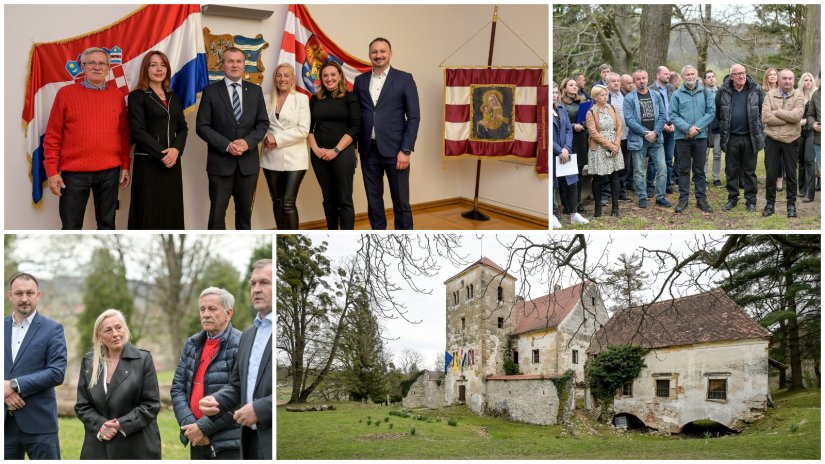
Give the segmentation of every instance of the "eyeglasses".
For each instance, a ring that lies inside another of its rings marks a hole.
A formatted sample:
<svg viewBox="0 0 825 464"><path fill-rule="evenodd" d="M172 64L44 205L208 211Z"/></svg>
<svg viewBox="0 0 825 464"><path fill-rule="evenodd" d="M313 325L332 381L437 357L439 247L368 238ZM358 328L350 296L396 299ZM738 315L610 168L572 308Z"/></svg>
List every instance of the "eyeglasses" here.
<svg viewBox="0 0 825 464"><path fill-rule="evenodd" d="M731 73L731 76L735 77L744 76L746 75L746 72L738 72L736 73Z"/></svg>
<svg viewBox="0 0 825 464"><path fill-rule="evenodd" d="M104 68L109 66L110 65L106 62L100 62L91 61L82 63L85 66L87 66L91 68L102 67Z"/></svg>

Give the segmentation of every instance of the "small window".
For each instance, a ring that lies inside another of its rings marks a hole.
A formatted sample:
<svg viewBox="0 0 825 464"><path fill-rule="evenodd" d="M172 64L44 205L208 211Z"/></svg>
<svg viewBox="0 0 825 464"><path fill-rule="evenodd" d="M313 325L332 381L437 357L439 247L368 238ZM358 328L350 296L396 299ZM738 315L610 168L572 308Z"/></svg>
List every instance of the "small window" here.
<svg viewBox="0 0 825 464"><path fill-rule="evenodd" d="M471 283L469 287L470 291L470 298L473 298L474 296L474 287Z"/></svg>
<svg viewBox="0 0 825 464"><path fill-rule="evenodd" d="M539 350L537 349L533 349L532 352L533 363L535 364L539 363Z"/></svg>
<svg viewBox="0 0 825 464"><path fill-rule="evenodd" d="M460 292L457 291L453 292L453 299L454 305L458 305L459 303L459 293Z"/></svg>
<svg viewBox="0 0 825 464"><path fill-rule="evenodd" d="M465 330L465 319L463 316L461 319L461 327L462 331Z"/></svg>
<svg viewBox="0 0 825 464"><path fill-rule="evenodd" d="M633 382L631 381L629 382L625 382L622 387L622 396L626 396L631 397L633 396Z"/></svg>
<svg viewBox="0 0 825 464"><path fill-rule="evenodd" d="M665 380L657 379L656 382L656 396L663 398L669 398L670 392L670 379Z"/></svg>
<svg viewBox="0 0 825 464"><path fill-rule="evenodd" d="M578 350L572 350L572 364L578 364Z"/></svg>
<svg viewBox="0 0 825 464"><path fill-rule="evenodd" d="M596 302L595 304L595 297L593 296L591 296L591 306L595 306Z"/></svg>
<svg viewBox="0 0 825 464"><path fill-rule="evenodd" d="M502 329L504 324L504 318L502 317L498 317L497 326L500 329Z"/></svg>
<svg viewBox="0 0 825 464"><path fill-rule="evenodd" d="M513 351L513 362L516 364L520 363L519 362L519 352L517 351Z"/></svg>
<svg viewBox="0 0 825 464"><path fill-rule="evenodd" d="M718 400L726 400L727 383L727 379L708 379L708 388L707 399Z"/></svg>
<svg viewBox="0 0 825 464"><path fill-rule="evenodd" d="M498 286L497 293L498 297L498 301L503 301L503 288L502 286Z"/></svg>

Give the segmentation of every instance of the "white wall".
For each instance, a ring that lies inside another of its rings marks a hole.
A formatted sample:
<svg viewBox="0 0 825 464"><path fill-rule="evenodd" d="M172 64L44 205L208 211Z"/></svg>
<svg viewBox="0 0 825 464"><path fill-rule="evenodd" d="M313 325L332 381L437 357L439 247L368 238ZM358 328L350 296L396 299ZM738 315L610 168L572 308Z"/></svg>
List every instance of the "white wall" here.
<svg viewBox="0 0 825 464"><path fill-rule="evenodd" d="M309 10L320 27L340 46L351 54L366 60L369 41L379 35L392 41L394 55L392 66L413 73L419 89L422 117L411 173L411 200L413 204L455 197L473 198L476 161L468 159L444 161L442 155L443 69L438 66L444 59L492 18L493 5L310 5ZM5 61L20 65L5 68L5 229L60 229L56 197L46 190L41 206L32 206L29 162L26 156L21 118L26 81L28 56L32 43L61 40L104 27L132 12L138 5L5 5ZM482 168L480 196L482 201L547 219L548 178L535 175L533 166L507 161L484 161ZM190 132L183 158L185 221L188 229L205 229L209 205L205 170L206 144L194 134L195 112L187 116ZM276 64L287 5L243 5L276 11L266 22L204 16L202 24L214 33L227 33L251 36L261 33L271 45L262 54L267 76L263 88L266 95L272 87L270 74ZM544 61L549 62L549 11L547 5L502 5L499 18L516 32ZM499 22L493 65L540 65L540 60L516 38L512 32ZM297 200L302 222L323 219L320 190L313 173L308 172ZM451 66L486 64L489 39L489 27L444 64ZM256 229L274 228L270 199L265 180L261 176L256 194L257 204L253 211L252 226ZM359 169L356 173L354 197L356 212L366 212L366 202ZM117 227L123 230L127 224L129 193L121 191ZM84 228L94 228L93 210L89 206ZM233 224L234 211L230 205L227 224ZM384 198L388 207L391 203L388 191Z"/></svg>

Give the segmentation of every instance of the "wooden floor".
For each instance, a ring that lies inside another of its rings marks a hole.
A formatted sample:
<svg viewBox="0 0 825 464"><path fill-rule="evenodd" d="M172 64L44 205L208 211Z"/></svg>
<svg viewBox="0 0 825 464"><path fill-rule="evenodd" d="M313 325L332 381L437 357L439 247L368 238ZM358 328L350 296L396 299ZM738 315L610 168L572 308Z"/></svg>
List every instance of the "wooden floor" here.
<svg viewBox="0 0 825 464"><path fill-rule="evenodd" d="M475 221L463 218L460 213L472 209L472 203L465 201L452 201L432 205L414 206L413 211L414 230L548 230L547 221L540 218L521 217L517 214L509 214L505 212L498 212L493 208L486 208L481 204L480 211L490 216L490 221ZM356 218L355 230L370 230L370 224L365 214L358 214ZM321 221L313 221L309 223L301 224L301 229L310 230L325 229L325 223ZM387 213L388 229L393 229L393 220L392 213Z"/></svg>

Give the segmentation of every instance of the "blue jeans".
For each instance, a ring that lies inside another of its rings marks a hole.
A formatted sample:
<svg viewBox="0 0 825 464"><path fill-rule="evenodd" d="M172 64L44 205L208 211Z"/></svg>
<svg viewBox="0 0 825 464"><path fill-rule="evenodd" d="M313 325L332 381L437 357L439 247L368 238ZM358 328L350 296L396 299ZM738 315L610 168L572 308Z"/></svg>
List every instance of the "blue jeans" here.
<svg viewBox="0 0 825 464"><path fill-rule="evenodd" d="M665 162L664 149L662 144L649 144L645 142L641 150L632 150L635 190L640 199L647 199L647 191L645 177L646 155L650 158L651 165L648 173L655 168L655 196L656 200L663 200L665 196L666 166Z"/></svg>
<svg viewBox="0 0 825 464"><path fill-rule="evenodd" d="M821 145L816 144L814 145L816 168L818 173L821 173Z"/></svg>
<svg viewBox="0 0 825 464"><path fill-rule="evenodd" d="M673 168L674 164L675 142L675 132L663 132L664 144L664 154L667 172L666 179L666 186L671 186L673 181Z"/></svg>

